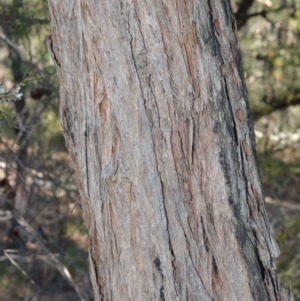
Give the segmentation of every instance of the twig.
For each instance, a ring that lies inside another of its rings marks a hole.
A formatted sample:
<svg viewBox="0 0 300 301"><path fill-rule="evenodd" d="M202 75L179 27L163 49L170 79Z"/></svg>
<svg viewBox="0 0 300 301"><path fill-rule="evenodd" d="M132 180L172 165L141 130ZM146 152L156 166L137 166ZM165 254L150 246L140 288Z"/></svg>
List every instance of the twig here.
<svg viewBox="0 0 300 301"><path fill-rule="evenodd" d="M292 210L299 210L300 212L300 205L291 202L285 201L275 200L269 197L266 197L265 200L266 203L277 206L281 206Z"/></svg>
<svg viewBox="0 0 300 301"><path fill-rule="evenodd" d="M0 28L0 38L1 38L14 49L18 52L19 55L20 53L18 46L15 44L8 38L6 36Z"/></svg>
<svg viewBox="0 0 300 301"><path fill-rule="evenodd" d="M48 256L47 258L47 262L52 266L58 270L65 279L69 282L76 292L80 299L80 301L85 301L78 287L74 282L71 275L66 266L61 263L57 258L44 244L39 234L32 228L18 211L12 206L10 202L6 199L5 201L11 206L11 210L20 226L24 227L25 230L29 233L35 237L36 241L41 248L41 249L45 251ZM17 268L24 274L22 269L19 267ZM26 274L25 272L26 277L28 278Z"/></svg>
<svg viewBox="0 0 300 301"><path fill-rule="evenodd" d="M13 250L5 249L3 252L5 255L16 268L28 279L29 279L32 284L37 286L40 290L41 289L35 282L34 280L30 278L28 274L21 268L13 258L10 253L15 253L19 252L17 250ZM19 257L13 256L17 258Z"/></svg>

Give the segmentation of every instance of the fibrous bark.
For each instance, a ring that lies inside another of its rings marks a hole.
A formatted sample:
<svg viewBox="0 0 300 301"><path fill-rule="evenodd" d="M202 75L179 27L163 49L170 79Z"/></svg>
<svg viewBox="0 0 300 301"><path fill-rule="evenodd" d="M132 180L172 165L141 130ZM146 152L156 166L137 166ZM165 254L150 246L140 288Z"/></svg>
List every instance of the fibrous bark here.
<svg viewBox="0 0 300 301"><path fill-rule="evenodd" d="M228 1L201 0L101 0L72 1L66 0L49 0L52 34L47 43L56 65L60 80L60 115L67 146L73 158L84 210L89 229L91 274L96 300L289 300L288 294L279 286L274 260L279 254L266 214L260 180L255 158L253 130L249 112L235 26Z"/></svg>

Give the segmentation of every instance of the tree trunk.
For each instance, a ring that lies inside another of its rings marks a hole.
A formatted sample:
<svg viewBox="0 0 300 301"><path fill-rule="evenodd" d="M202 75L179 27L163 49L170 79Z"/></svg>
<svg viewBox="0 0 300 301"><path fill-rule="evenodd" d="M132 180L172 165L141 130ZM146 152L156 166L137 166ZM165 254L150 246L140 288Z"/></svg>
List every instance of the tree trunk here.
<svg viewBox="0 0 300 301"><path fill-rule="evenodd" d="M90 271L96 300L132 300L136 301L169 300L213 300L240 301L293 300L279 284L274 260L279 254L266 214L260 178L256 162L253 129L247 102L245 85L235 26L228 1L206 0L87 0L83 1L49 0L52 36L47 39L48 47L55 62L60 79L60 116L67 146L73 159L90 238Z"/></svg>

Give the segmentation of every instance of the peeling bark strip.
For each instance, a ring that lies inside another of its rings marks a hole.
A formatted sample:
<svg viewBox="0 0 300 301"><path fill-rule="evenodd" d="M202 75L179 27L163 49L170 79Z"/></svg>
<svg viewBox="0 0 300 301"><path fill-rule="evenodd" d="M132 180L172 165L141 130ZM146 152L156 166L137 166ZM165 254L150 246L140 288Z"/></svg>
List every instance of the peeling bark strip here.
<svg viewBox="0 0 300 301"><path fill-rule="evenodd" d="M67 0L48 0L52 27L52 38L47 42L56 63L60 81L60 115L67 146L73 158L85 215L90 231L90 254L91 274L96 300L184 300L278 301L292 300L288 293L280 287L274 262L279 253L266 214L260 180L255 160L253 126L250 120L240 56L229 1L205 0L100 0L71 1Z"/></svg>

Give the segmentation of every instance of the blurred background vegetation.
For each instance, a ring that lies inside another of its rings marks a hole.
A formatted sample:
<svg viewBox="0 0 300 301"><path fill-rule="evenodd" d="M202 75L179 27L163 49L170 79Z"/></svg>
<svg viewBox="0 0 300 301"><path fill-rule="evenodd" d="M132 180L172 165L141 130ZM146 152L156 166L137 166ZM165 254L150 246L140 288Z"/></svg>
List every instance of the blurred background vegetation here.
<svg viewBox="0 0 300 301"><path fill-rule="evenodd" d="M80 203L72 168L72 163L65 147L58 116L58 82L53 64L49 58L44 41L50 30L46 0L2 0L0 4L0 84L8 91L20 83L25 84L22 88L23 97L19 100L8 104L0 103L0 300L15 300L54 301L73 300L93 300L92 290L89 278L87 252L88 241L87 230L83 221ZM231 4L237 22L250 104L255 122L258 158L265 192L267 210L282 254L277 261L281 280L287 288L292 287L295 300L300 301L300 114L300 42L300 0L232 0Z"/></svg>

